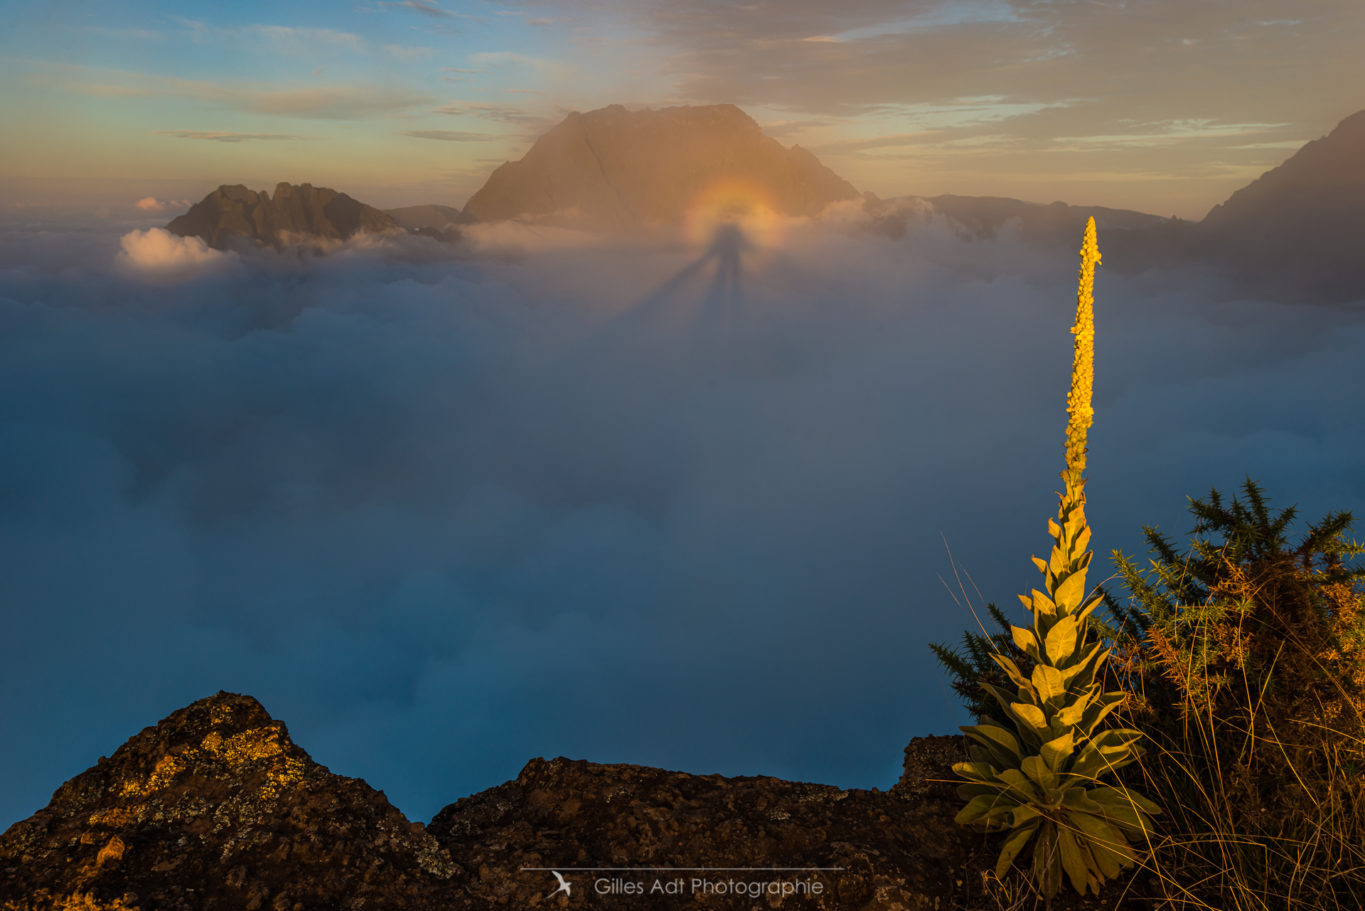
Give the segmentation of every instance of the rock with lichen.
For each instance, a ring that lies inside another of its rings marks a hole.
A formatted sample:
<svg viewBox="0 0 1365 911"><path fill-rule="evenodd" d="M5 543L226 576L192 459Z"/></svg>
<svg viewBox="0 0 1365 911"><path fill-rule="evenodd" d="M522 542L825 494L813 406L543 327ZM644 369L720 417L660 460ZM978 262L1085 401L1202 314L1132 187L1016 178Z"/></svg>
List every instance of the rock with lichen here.
<svg viewBox="0 0 1365 911"><path fill-rule="evenodd" d="M252 697L221 693L183 708L131 738L111 756L59 787L48 806L0 835L0 905L5 911L175 909L271 909L275 911L356 908L458 909L470 906L459 884L464 874L420 824L411 823L378 792L362 781L332 774L291 741L283 723L274 720Z"/></svg>
<svg viewBox="0 0 1365 911"><path fill-rule="evenodd" d="M332 774L292 742L285 727L248 696L220 693L177 711L58 789L47 807L0 835L0 911L131 911L245 909L249 911L486 911L527 908L667 909L845 911L984 911L1000 907L1003 894L984 877L999 847L987 837L952 823L960 804L951 767L966 751L961 737L917 738L907 747L904 776L890 791L847 789L771 778L695 775L642 766L534 759L512 781L455 802L425 826L410 822L365 782ZM1067 895L1052 903L1054 911L1112 911L1141 904ZM571 884L571 895L552 895L557 867ZM582 867L628 867L628 871L583 871Z"/></svg>
<svg viewBox="0 0 1365 911"><path fill-rule="evenodd" d="M791 907L805 909L934 909L965 889L956 867L977 839L951 822L955 806L938 798L909 801L889 793L787 781L775 778L696 775L632 765L607 765L561 759L531 761L515 780L460 801L439 812L428 828L461 867L472 871L471 891L499 906L528 907L547 894L556 882L549 871L537 870L511 875L522 868L557 867L597 904L618 909ZM662 868L625 871L583 871L593 867Z"/></svg>

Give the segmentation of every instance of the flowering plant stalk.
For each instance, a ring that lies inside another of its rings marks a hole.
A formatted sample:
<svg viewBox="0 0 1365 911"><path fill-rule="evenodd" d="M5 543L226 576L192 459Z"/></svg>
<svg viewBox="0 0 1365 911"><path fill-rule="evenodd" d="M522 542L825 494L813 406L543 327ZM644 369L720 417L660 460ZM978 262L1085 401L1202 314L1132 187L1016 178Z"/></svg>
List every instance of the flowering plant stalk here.
<svg viewBox="0 0 1365 911"><path fill-rule="evenodd" d="M999 878L1029 848L1033 881L1046 897L1058 893L1064 873L1078 892L1098 892L1101 885L1138 859L1132 840L1151 835L1150 817L1160 811L1152 802L1118 783L1106 785L1099 780L1140 757L1138 730L1105 728L1106 717L1125 699L1121 692L1101 690L1100 671L1110 652L1093 636L1088 619L1101 602L1100 595L1087 596L1086 575L1093 555L1089 548L1091 533L1085 515L1085 477L1088 429L1093 422L1093 281L1100 258L1093 218L1088 221L1082 245L1065 450L1066 461L1056 520L1047 523L1053 542L1048 559L1032 558L1043 576L1043 589L1019 597L1034 619L1030 627L1010 627L1015 644L1035 663L1031 675L1025 676L1014 660L997 652L993 658L1017 689L984 685L1013 724L1014 731L990 722L961 728L972 741L971 761L954 765L954 771L968 782L958 790L968 802L955 821L1007 833L995 870Z"/></svg>

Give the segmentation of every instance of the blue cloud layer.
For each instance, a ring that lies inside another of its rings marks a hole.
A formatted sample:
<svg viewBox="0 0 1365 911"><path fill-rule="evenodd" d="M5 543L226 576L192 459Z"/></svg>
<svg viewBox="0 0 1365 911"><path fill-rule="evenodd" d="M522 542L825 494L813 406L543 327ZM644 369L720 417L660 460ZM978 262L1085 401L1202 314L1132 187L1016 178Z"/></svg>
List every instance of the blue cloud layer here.
<svg viewBox="0 0 1365 911"><path fill-rule="evenodd" d="M154 279L117 266L118 232L12 230L0 235L0 531L7 634L0 639L0 823L31 814L61 782L174 708L222 688L256 694L314 756L340 773L365 777L414 818L515 774L528 757L557 755L885 787L894 782L905 740L965 721L925 643L955 638L974 621L954 599L954 560L988 599L1006 605L1036 581L1028 557L1043 550L1061 459L1075 252L1038 253L1009 240L969 243L924 226L897 241L796 230L781 252L744 253L737 280L716 281L719 262L688 249L549 246L519 256L440 258L431 247L350 250L326 259L233 262L192 279ZM1109 547L1137 548L1144 522L1183 536L1185 498L1255 476L1281 505L1297 500L1308 517L1365 504L1353 394L1364 378L1362 308L1314 309L1226 299L1210 279L1100 275L1096 420L1092 438L1091 512L1102 577Z"/></svg>

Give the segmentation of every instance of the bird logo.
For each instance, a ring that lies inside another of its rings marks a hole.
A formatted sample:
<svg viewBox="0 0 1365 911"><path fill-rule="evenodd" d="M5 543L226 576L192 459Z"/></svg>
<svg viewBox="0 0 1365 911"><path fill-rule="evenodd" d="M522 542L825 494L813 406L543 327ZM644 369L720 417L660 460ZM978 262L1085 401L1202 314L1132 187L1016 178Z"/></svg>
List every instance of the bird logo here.
<svg viewBox="0 0 1365 911"><path fill-rule="evenodd" d="M564 893L566 897L571 897L571 883L568 881L557 871L551 871L558 882L557 888L546 897L551 898L560 893Z"/></svg>

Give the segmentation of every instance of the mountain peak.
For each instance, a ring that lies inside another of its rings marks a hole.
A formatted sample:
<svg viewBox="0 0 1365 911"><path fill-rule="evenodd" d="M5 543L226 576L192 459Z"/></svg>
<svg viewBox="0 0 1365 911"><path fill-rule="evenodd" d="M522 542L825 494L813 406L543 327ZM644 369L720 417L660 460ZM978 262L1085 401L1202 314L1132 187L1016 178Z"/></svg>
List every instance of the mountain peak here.
<svg viewBox="0 0 1365 911"><path fill-rule="evenodd" d="M0 907L154 908L158 907L255 908L327 907L341 894L367 901L367 907L460 908L448 881L457 872L449 857L421 827L408 822L382 795L361 781L332 774L291 741L287 729L250 696L221 692L178 710L132 737L110 756L58 788L48 806L0 835Z"/></svg>
<svg viewBox="0 0 1365 911"><path fill-rule="evenodd" d="M1358 208L1365 199L1365 109L1344 119L1326 136L1308 142L1286 161L1235 192L1223 203L1215 206L1204 219L1205 224L1219 226L1250 218L1260 218L1268 209L1301 210Z"/></svg>
<svg viewBox="0 0 1365 911"><path fill-rule="evenodd" d="M296 185L282 182L276 185L273 198L267 191L255 192L242 185L221 186L167 225L166 230L179 235L199 237L214 249L228 249L241 244L281 248L292 239L321 238L343 240L361 232L380 233L397 230L398 224L388 215L335 190L306 183Z"/></svg>
<svg viewBox="0 0 1365 911"><path fill-rule="evenodd" d="M828 203L857 197L858 192L804 149L788 149L767 135L755 121L733 104L629 110L618 104L583 113L575 112L538 138L521 160L502 164L469 200L464 213L477 221L556 218L597 228L623 229L680 223L704 193L723 182L744 185L761 204L782 216L817 215Z"/></svg>
<svg viewBox="0 0 1365 911"><path fill-rule="evenodd" d="M1253 292L1285 299L1346 300L1356 298L1365 279L1365 257L1361 256L1360 237L1365 236L1365 110L1343 119L1327 136L1308 142L1287 160L1236 192L1209 212L1190 241L1196 245L1195 254L1229 266Z"/></svg>

